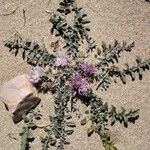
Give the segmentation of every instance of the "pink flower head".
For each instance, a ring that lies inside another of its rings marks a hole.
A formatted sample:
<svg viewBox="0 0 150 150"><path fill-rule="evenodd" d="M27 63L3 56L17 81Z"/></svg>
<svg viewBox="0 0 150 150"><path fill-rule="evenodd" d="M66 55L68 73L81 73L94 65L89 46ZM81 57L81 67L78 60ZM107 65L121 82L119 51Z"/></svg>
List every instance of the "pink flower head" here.
<svg viewBox="0 0 150 150"><path fill-rule="evenodd" d="M66 66L68 62L68 55L64 53L59 55L58 55L54 63L56 65L54 66L60 67L58 66L62 67Z"/></svg>
<svg viewBox="0 0 150 150"><path fill-rule="evenodd" d="M73 94L79 93L77 94L86 95L90 87L89 84L86 79L81 77L79 73L75 71L72 75L71 85L70 83L70 85L71 89L75 90L75 93Z"/></svg>
<svg viewBox="0 0 150 150"><path fill-rule="evenodd" d="M39 83L37 82L41 81L41 77L45 75L44 69L42 67L38 66L34 67L32 67L29 75L30 77L30 81L33 83Z"/></svg>
<svg viewBox="0 0 150 150"><path fill-rule="evenodd" d="M82 64L81 67L82 70L86 73L91 75L96 74L97 70L97 68L95 66L91 65L90 65L86 63L87 64Z"/></svg>

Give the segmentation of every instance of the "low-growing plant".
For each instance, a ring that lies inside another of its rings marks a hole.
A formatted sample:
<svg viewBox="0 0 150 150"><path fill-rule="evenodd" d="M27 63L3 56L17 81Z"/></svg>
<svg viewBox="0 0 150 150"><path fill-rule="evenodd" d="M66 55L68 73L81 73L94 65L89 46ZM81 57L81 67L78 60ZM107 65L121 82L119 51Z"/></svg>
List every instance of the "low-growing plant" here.
<svg viewBox="0 0 150 150"><path fill-rule="evenodd" d="M104 148L107 150L116 150L115 142L110 138L109 125L114 125L117 121L121 123L127 128L129 122L134 122L139 116L139 110L130 110L128 113L122 106L121 112L117 111L115 106L111 105L111 109L101 98L96 95L95 91L92 87L95 85L96 90L107 90L113 81L116 81L116 78L120 78L123 84L126 84L126 76L130 76L131 80L135 80L137 74L141 80L144 73L142 72L150 69L150 59L143 61L139 58L136 59L137 64L131 67L127 64L123 70L117 66L122 52L130 52L134 46L134 43L128 44L125 42L118 42L116 39L113 45L108 45L104 42L102 42L102 48L98 48L95 41L90 37L89 32L90 30L88 26L90 22L87 18L87 14L83 13L83 9L77 6L76 0L60 0L59 7L56 14L48 11L47 12L50 18L50 22L52 23L51 34L55 35L63 40L63 52L54 52L51 54L47 51L45 47L40 46L38 43L28 40L23 40L17 33L14 39L5 42L5 46L8 47L10 52L16 55L20 52L22 53L22 57L28 63L33 66L30 72L30 80L40 92L46 92L51 91L54 95L55 113L53 117L50 113L49 117L50 125L45 127L41 127L46 133L45 137L41 137L42 147L43 150L48 150L51 146L55 146L57 150L64 150L64 145L69 144L67 137L73 133L76 126L72 119L70 112L79 112L76 103L79 99L84 104L90 108L86 113L86 117L81 119L81 125L84 125L88 122L92 122L87 131L87 135L90 136L94 133L98 134L102 140ZM32 129L38 128L34 122L34 116L38 114L32 112L30 118L25 121L25 125L20 135L22 138L21 146L22 150L25 150L29 148L29 141L33 140L31 133ZM92 54L95 58L95 64L89 64L87 60ZM74 17L71 25L67 22L67 17L70 13ZM88 45L85 50L81 49L81 44Z"/></svg>

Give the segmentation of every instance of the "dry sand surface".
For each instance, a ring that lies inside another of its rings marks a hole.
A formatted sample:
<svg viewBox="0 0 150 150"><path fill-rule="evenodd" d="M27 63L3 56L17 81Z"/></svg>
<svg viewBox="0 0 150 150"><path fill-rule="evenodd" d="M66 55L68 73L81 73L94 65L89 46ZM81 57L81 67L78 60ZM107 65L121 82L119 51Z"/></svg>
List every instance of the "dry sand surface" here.
<svg viewBox="0 0 150 150"><path fill-rule="evenodd" d="M121 66L126 62L132 65L135 61L136 56L140 56L145 59L150 57L150 3L146 2L143 0L78 0L78 4L84 7L84 11L88 14L88 17L91 21L91 34L96 40L99 46L102 40L112 44L114 39L123 40L129 42L135 41L136 46L131 53L123 53L122 55ZM30 66L25 63L20 57L14 58L3 45L2 41L9 39L17 29L23 38L33 39L41 42L43 38L47 48L50 48L50 43L56 39L49 33L50 25L49 20L45 10L55 11L58 4L58 0L0 0L0 83L3 83L11 79L16 76L24 73L28 73ZM150 85L150 74L148 71L144 76L143 80L137 80L133 82L128 78L128 84L124 85L118 80L118 84L112 84L112 85L107 92L97 92L101 97L110 104L114 104L119 110L122 105L128 110L132 108L134 109L139 108L140 110L140 117L135 125L129 123L129 127L126 130L122 125L118 124L111 128L111 132L112 138L116 140L116 144L119 150L150 150ZM20 138L18 134L21 128L22 124L14 125L11 119L11 115L5 109L2 103L0 103L0 150L20 150ZM67 150L103 150L102 143L96 135L92 135L89 139L86 135L87 126L83 127L79 126L79 120L76 118L77 127L74 134L70 136L69 141L72 143L64 149ZM38 106L43 114L43 118L40 124L44 125L48 124L48 114L53 112L53 98L46 95L38 94L42 99L42 103ZM39 138L43 133L41 131L33 133L37 138L31 146L31 150L41 150L41 145ZM17 6L18 8L14 14L7 16L3 16L1 15L12 12ZM23 10L25 10L26 19L26 23L24 27ZM81 111L85 111L86 107L80 104ZM9 134L18 139L15 140L9 137Z"/></svg>

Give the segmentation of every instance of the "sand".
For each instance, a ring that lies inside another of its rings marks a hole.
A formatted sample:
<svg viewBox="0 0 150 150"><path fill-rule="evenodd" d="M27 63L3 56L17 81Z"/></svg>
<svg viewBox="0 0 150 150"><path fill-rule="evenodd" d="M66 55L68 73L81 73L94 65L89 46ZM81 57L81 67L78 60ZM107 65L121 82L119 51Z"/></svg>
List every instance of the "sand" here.
<svg viewBox="0 0 150 150"><path fill-rule="evenodd" d="M111 44L115 39L124 40L130 43L131 42L135 41L135 47L131 53L123 53L120 63L122 67L127 61L131 66L135 61L136 56L141 56L141 58L145 59L150 57L150 3L146 2L143 0L78 0L78 4L83 7L88 16L91 21L91 33L100 47L101 41L105 41ZM50 43L56 39L49 33L50 25L48 17L44 10L49 10L53 11L56 10L58 2L55 0L0 0L0 82L1 84L11 79L16 76L29 72L30 66L23 61L20 56L16 57L16 58L9 53L7 48L3 47L3 42L11 37L15 31L18 31L22 37L34 40L41 42L43 38L46 48L50 49ZM140 117L135 125L129 124L129 128L124 128L122 125L118 124L111 128L110 133L111 131L112 138L116 140L116 144L119 150L150 150L150 98L150 73L146 72L142 80L137 80L133 82L129 79L127 84L123 85L118 79L118 84L114 84L109 88L107 92L97 92L105 101L116 106L119 110L123 105L127 110L140 108ZM22 124L14 125L11 119L11 114L6 111L2 103L0 103L0 150L20 150L20 138L18 134L21 128ZM74 134L70 136L69 140L71 144L65 147L65 150L103 150L102 144L98 136L92 135L89 139L86 134L86 130L88 126L81 127L77 118L76 119L77 127ZM52 96L39 94L37 95L42 98L42 103L38 106L43 114L43 118L40 124L44 125L48 124L48 115L53 113L53 100ZM41 150L41 145L39 138L43 133L39 131L34 133L37 138L31 146L31 150ZM2 16L2 14L10 13L17 8L18 7L14 14L7 16ZM26 22L24 26L23 8L25 10ZM82 111L86 110L85 106L79 104ZM10 138L15 136L16 140L12 138Z"/></svg>

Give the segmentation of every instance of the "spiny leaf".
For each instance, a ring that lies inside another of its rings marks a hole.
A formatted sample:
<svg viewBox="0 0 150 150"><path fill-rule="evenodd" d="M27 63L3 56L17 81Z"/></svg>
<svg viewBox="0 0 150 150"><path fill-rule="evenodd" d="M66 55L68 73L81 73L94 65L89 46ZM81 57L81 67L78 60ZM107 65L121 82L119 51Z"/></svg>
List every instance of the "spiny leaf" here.
<svg viewBox="0 0 150 150"><path fill-rule="evenodd" d="M97 55L101 56L99 55L101 55L101 51L100 48L97 48Z"/></svg>
<svg viewBox="0 0 150 150"><path fill-rule="evenodd" d="M67 115L64 117L68 120L72 118L72 116L71 115Z"/></svg>
<svg viewBox="0 0 150 150"><path fill-rule="evenodd" d="M102 46L104 52L107 48L106 43L102 41Z"/></svg>
<svg viewBox="0 0 150 150"><path fill-rule="evenodd" d="M116 145L115 147L115 142L113 141L109 141L111 142L107 142L105 145L105 150L117 150Z"/></svg>
<svg viewBox="0 0 150 150"><path fill-rule="evenodd" d="M67 130L64 132L68 135L70 135L75 131L73 130Z"/></svg>
<svg viewBox="0 0 150 150"><path fill-rule="evenodd" d="M89 121L85 118L81 120L80 123L82 125L84 125Z"/></svg>
<svg viewBox="0 0 150 150"><path fill-rule="evenodd" d="M51 139L50 141L50 145L55 145L57 141L55 140L57 139Z"/></svg>
<svg viewBox="0 0 150 150"><path fill-rule="evenodd" d="M69 127L76 127L75 123L73 122L68 122L65 124Z"/></svg>
<svg viewBox="0 0 150 150"><path fill-rule="evenodd" d="M90 136L94 133L95 127L93 125L92 127L88 128L87 132L88 136Z"/></svg>

